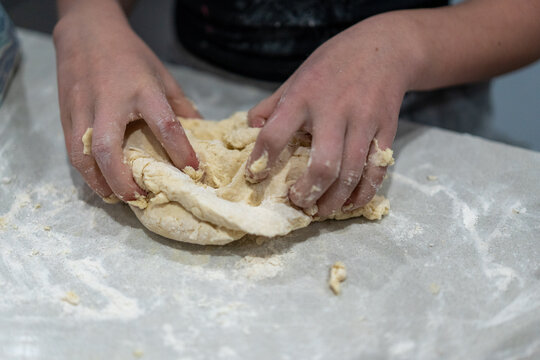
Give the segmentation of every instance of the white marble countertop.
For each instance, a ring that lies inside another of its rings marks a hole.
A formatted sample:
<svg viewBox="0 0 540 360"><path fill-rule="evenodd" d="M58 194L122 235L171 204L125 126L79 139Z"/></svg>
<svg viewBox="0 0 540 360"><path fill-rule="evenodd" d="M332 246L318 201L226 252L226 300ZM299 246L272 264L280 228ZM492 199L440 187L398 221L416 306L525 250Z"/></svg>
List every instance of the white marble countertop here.
<svg viewBox="0 0 540 360"><path fill-rule="evenodd" d="M254 240L243 240L224 247L204 247L173 242L146 231L125 205L106 205L84 185L82 178L68 164L59 120L53 47L51 38L21 30L24 59L0 112L0 359L170 359L509 359L540 358L540 154L447 131L402 122L394 147L397 159L383 190L392 203L391 214L378 223L359 219L320 223L259 245ZM236 110L249 108L269 92L181 67L170 67L174 75L208 118L221 118ZM338 259L347 265L349 274L340 296L333 296L327 285L329 268ZM70 290L79 296L77 306L62 300Z"/></svg>

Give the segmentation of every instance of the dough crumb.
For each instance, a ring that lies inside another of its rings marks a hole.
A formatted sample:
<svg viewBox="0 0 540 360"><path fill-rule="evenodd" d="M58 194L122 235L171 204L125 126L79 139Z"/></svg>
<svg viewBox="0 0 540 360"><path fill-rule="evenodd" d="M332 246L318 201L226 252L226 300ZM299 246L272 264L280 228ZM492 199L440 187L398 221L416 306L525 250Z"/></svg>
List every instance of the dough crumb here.
<svg viewBox="0 0 540 360"><path fill-rule="evenodd" d="M51 227L49 226L45 226L44 225L43 230L48 231L52 230L51 229Z"/></svg>
<svg viewBox="0 0 540 360"><path fill-rule="evenodd" d="M257 174L263 171L267 168L268 162L268 152L265 150L260 158L259 158L250 165L249 169L252 174Z"/></svg>
<svg viewBox="0 0 540 360"><path fill-rule="evenodd" d="M438 180L438 177L434 175L429 175L425 178L428 178L426 179L430 181L434 181Z"/></svg>
<svg viewBox="0 0 540 360"><path fill-rule="evenodd" d="M519 208L515 207L513 208L511 209L513 210L511 210L513 214L517 215L521 214L525 214L527 211L528 210L524 207Z"/></svg>
<svg viewBox="0 0 540 360"><path fill-rule="evenodd" d="M68 291L61 299L61 300L70 304L74 306L76 306L80 303L80 299L78 295L74 292L72 291Z"/></svg>
<svg viewBox="0 0 540 360"><path fill-rule="evenodd" d="M108 204L115 204L119 202L120 201L117 196L114 193L110 195L110 196L102 198L103 201Z"/></svg>
<svg viewBox="0 0 540 360"><path fill-rule="evenodd" d="M136 200L127 201L128 204L139 208L140 209L144 210L148 205L148 203L145 197L137 193L135 193Z"/></svg>
<svg viewBox="0 0 540 360"><path fill-rule="evenodd" d="M143 350L137 349L133 351L133 356L137 358L141 358L144 354Z"/></svg>
<svg viewBox="0 0 540 360"><path fill-rule="evenodd" d="M39 203L37 203L34 207L34 209L40 209L42 205Z"/></svg>
<svg viewBox="0 0 540 360"><path fill-rule="evenodd" d="M308 208L304 209L303 208L304 213L308 215L313 217L314 216L318 213L318 206L315 204Z"/></svg>
<svg viewBox="0 0 540 360"><path fill-rule="evenodd" d="M204 173L204 171L200 168L196 170L192 167L190 166L186 166L182 171L187 175L191 177L194 181L198 181L203 177Z"/></svg>
<svg viewBox="0 0 540 360"><path fill-rule="evenodd" d="M91 155L92 142L93 128L87 128L86 132L83 134L82 139L81 138L84 147L83 148L83 154L86 155Z"/></svg>
<svg viewBox="0 0 540 360"><path fill-rule="evenodd" d="M0 230L2 230L6 227L7 223L7 221L5 217L0 217Z"/></svg>
<svg viewBox="0 0 540 360"><path fill-rule="evenodd" d="M434 295L435 295L439 294L440 290L440 285L436 283L431 283L429 287L430 292Z"/></svg>
<svg viewBox="0 0 540 360"><path fill-rule="evenodd" d="M345 281L347 274L345 264L339 261L333 264L330 270L330 275L329 286L335 295L339 295L341 292L341 282Z"/></svg>
<svg viewBox="0 0 540 360"><path fill-rule="evenodd" d="M396 162L393 157L393 151L389 148L385 149L384 151L379 148L377 139L373 140L376 152L369 156L369 162L373 165L381 167L384 167L392 165Z"/></svg>

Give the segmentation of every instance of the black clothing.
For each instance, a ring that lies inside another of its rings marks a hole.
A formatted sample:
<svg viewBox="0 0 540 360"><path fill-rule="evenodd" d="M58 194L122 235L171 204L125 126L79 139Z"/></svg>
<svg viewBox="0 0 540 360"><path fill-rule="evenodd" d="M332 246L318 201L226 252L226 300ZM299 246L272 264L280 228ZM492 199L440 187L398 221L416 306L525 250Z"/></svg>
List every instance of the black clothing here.
<svg viewBox="0 0 540 360"><path fill-rule="evenodd" d="M321 44L336 34L366 18L379 13L401 9L436 7L448 5L448 0L250 0L178 0L176 10L176 24L178 36L183 45L191 52L209 62L233 72L255 78L274 81L283 81Z"/></svg>

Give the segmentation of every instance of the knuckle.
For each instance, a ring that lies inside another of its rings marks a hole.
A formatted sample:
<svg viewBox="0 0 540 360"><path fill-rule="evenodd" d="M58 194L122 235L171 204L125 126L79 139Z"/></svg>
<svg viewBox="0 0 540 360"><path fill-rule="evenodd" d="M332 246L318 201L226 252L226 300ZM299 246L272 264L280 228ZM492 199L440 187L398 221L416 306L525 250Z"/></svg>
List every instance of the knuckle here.
<svg viewBox="0 0 540 360"><path fill-rule="evenodd" d="M80 109L84 108L87 104L88 94L87 85L80 81L77 81L71 88L69 92L69 96L71 100L71 106L75 109Z"/></svg>
<svg viewBox="0 0 540 360"><path fill-rule="evenodd" d="M86 166L85 167L86 163L84 156L82 152L76 151L71 151L69 154L69 158L71 165L81 172L85 170Z"/></svg>
<svg viewBox="0 0 540 360"><path fill-rule="evenodd" d="M167 117L160 121L159 125L163 132L168 133L170 133L178 131L181 127L180 123L174 119L169 117Z"/></svg>
<svg viewBox="0 0 540 360"><path fill-rule="evenodd" d="M328 182L337 179L338 175L338 167L336 161L325 160L327 161L315 161L311 164L310 168L310 172L312 176L324 182Z"/></svg>
<svg viewBox="0 0 540 360"><path fill-rule="evenodd" d="M95 158L99 161L103 161L112 150L112 145L110 139L106 136L98 136L94 133L92 144L92 153Z"/></svg>
<svg viewBox="0 0 540 360"><path fill-rule="evenodd" d="M340 183L347 187L348 188L356 186L360 180L360 179L362 175L362 170L358 169L348 169L342 171L339 178Z"/></svg>
<svg viewBox="0 0 540 360"><path fill-rule="evenodd" d="M259 140L263 146L263 148L267 149L272 152L281 150L279 148L282 141L284 135L272 130L269 128L263 128L259 134Z"/></svg>
<svg viewBox="0 0 540 360"><path fill-rule="evenodd" d="M144 78L139 80L135 90L136 95L140 98L149 98L153 97L157 94L164 94L163 86L159 83L157 79L149 78Z"/></svg>
<svg viewBox="0 0 540 360"><path fill-rule="evenodd" d="M175 144L179 144L177 140L178 140L178 135L183 135L184 133L182 126L179 122L171 118L164 118L157 124L161 133L161 138L165 143L170 145Z"/></svg>

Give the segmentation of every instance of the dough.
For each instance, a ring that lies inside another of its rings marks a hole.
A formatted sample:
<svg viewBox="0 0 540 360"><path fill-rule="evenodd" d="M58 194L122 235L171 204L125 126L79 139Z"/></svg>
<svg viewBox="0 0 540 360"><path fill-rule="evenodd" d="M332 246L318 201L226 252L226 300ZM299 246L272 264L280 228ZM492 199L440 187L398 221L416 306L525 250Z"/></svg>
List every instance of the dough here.
<svg viewBox="0 0 540 360"><path fill-rule="evenodd" d="M140 121L129 124L124 145L125 160L132 169L134 178L138 185L148 193L148 197L131 203L131 208L142 223L150 230L166 237L180 241L199 244L224 244L238 239L247 234L269 237L284 235L296 229L307 226L310 222L323 219L317 219L292 206L288 199L288 189L305 170L309 158L310 144L302 136L295 137L283 151L266 180L256 184L246 181L244 174L247 159L252 150L260 129L248 127L246 112L239 112L220 122L179 118L193 147L199 157L200 165L198 170L188 167L181 171L172 165L166 153L144 122ZM351 212L334 214L331 218L340 219L361 216L371 219L379 219L389 211L389 201L381 196L376 197L364 207ZM262 159L252 170L258 170L266 165L267 155L263 154Z"/></svg>
<svg viewBox="0 0 540 360"><path fill-rule="evenodd" d="M384 167L389 166L394 164L393 152L394 151L389 148L385 149L384 151L379 148L377 139L374 139L375 153L369 156L369 162L374 165Z"/></svg>
<svg viewBox="0 0 540 360"><path fill-rule="evenodd" d="M73 291L69 291L60 299L74 306L76 306L80 303L80 299L78 295L74 292Z"/></svg>
<svg viewBox="0 0 540 360"><path fill-rule="evenodd" d="M341 293L341 282L345 281L347 274L346 268L343 262L338 261L331 267L330 272L329 286L336 296Z"/></svg>
<svg viewBox="0 0 540 360"><path fill-rule="evenodd" d="M86 155L91 155L92 141L93 132L93 128L87 128L81 139L83 144L83 154Z"/></svg>

